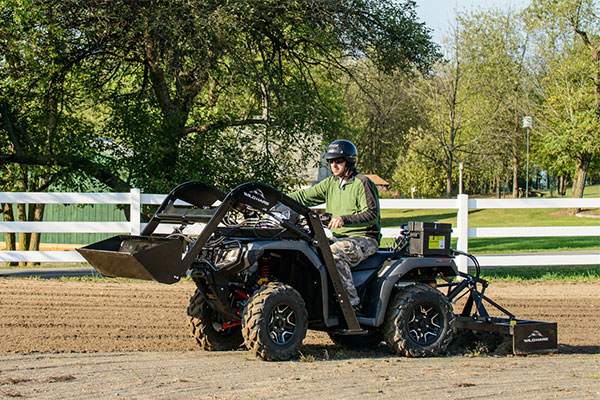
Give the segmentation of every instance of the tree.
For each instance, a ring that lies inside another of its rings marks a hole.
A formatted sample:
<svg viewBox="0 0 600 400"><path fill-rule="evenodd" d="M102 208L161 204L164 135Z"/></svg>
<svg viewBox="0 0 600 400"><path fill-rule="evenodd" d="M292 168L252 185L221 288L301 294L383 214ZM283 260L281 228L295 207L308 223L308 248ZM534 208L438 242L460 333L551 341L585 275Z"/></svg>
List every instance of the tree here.
<svg viewBox="0 0 600 400"><path fill-rule="evenodd" d="M81 33L63 30L56 20L60 18L53 7L39 5L35 2L19 2L3 0L0 4L0 13L4 18L0 30L0 160L4 163L14 163L22 165L38 165L46 168L36 170L42 174L44 183L36 189L43 190L63 177L66 171L79 170L119 188L126 188L125 184L91 158L92 152L90 146L94 131L86 119L84 106L87 100L83 96L78 65L87 55L88 49L83 49L79 42ZM31 171L21 177L28 180ZM38 179L30 179L31 183Z"/></svg>
<svg viewBox="0 0 600 400"><path fill-rule="evenodd" d="M29 59L36 62L40 53L59 63L30 66L23 83L38 82L41 76L58 76L58 88L74 90L76 95L49 90L61 102L55 132L74 132L72 143L59 141L55 135L49 147L27 146L28 140L42 132L21 130L27 134L10 134L10 126L23 126L28 117L16 101L0 110L9 122L1 126L6 144L0 157L5 162L63 167L67 171L81 172L116 190L132 185L155 191L165 191L181 180L198 178L227 187L253 177L283 186L297 180L325 135L334 134L341 125L338 93L333 86L341 73L347 73L348 60L367 58L384 70L428 68L436 54L427 29L416 20L414 1L286 1L176 1L92 0L70 2L31 0L26 3L4 0L1 12L8 17L2 50L11 54L0 59L3 64L22 59L25 47L35 43ZM67 114L77 126L74 131L64 125ZM14 43L22 44L22 50L9 52ZM20 61L21 72L29 65Z"/></svg>
<svg viewBox="0 0 600 400"><path fill-rule="evenodd" d="M431 76L420 80L416 86L414 102L418 105L423 121L411 131L407 153L399 157L394 177L402 192L406 193L414 187L426 195L434 195L433 190L442 186L433 182L441 180L445 189L445 195L448 199L453 193L456 168L460 159L464 160L467 154L473 151L471 141L476 142L468 133L478 117L477 111L471 107L470 99L477 95L477 88L465 73L462 54L459 53L459 34L457 29L449 46L449 57L437 65ZM406 160L413 160L428 166L425 170L425 178L418 173L424 168L406 164ZM430 182L423 187L423 178Z"/></svg>
<svg viewBox="0 0 600 400"><path fill-rule="evenodd" d="M395 73L384 73L371 64L361 66L354 71L355 80L349 80L344 96L348 111L349 137L360 149L359 167L362 172L376 174L387 180L391 180L399 155L406 153L410 129L417 127L421 120L421 113L415 101L414 85L412 81L416 74L399 72Z"/></svg>
<svg viewBox="0 0 600 400"><path fill-rule="evenodd" d="M517 197L519 170L523 163L525 148L524 132L521 126L522 117L527 114L531 106L529 100L526 64L529 40L519 14L511 10L494 9L490 10L459 14L457 21L460 34L459 43L459 52L466 78L475 89L475 95L469 98L470 107L477 116L473 130L477 140L471 142L474 146L468 167L473 170L478 170L481 178L494 180L498 193L501 180L510 170L512 174L512 187L513 197Z"/></svg>
<svg viewBox="0 0 600 400"><path fill-rule="evenodd" d="M538 23L535 25L538 42L538 56L543 63L538 73L538 95L540 100L539 117L540 125L536 133L543 139L542 152L553 156L559 162L552 167L557 171L565 164L563 155L567 155L574 162L573 197L582 197L589 168L600 155L600 43L598 17L598 6L594 0L564 0L558 1L534 0L529 10L531 16Z"/></svg>
<svg viewBox="0 0 600 400"><path fill-rule="evenodd" d="M429 180L444 179L446 198L455 194L455 183L458 177L458 164L463 162L465 179L474 191L495 186L498 194L505 176L512 170L515 196L517 191L517 173L523 148L523 132L520 125L523 112L527 106L527 85L524 72L527 38L513 12L492 9L458 15L453 36L446 41L447 60L439 65L432 76L421 83L417 102L425 113L425 123L421 123L410 139L410 158L430 165L428 174ZM395 178L401 179L405 172L399 171ZM406 181L404 190L415 185ZM407 168L398 161L399 168Z"/></svg>
<svg viewBox="0 0 600 400"><path fill-rule="evenodd" d="M0 4L0 12L4 22L0 28L0 144L0 158L3 162L0 183L1 190L43 191L64 177L65 165L76 165L85 152L85 123L81 117L75 117L68 105L73 103L64 100L78 96L74 86L69 84L69 76L76 52L65 36L49 23L49 15L39 10L27 10L28 5L5 1ZM17 220L22 221L42 221L44 212L44 204L18 204L16 208ZM39 250L40 233L20 233L18 243L18 250ZM9 221L14 219L13 205L3 204L4 218ZM13 251L16 247L14 237L7 235L7 248ZM63 155L66 149L72 154L67 160ZM101 172L89 168L91 174ZM16 159L21 161L17 164L11 162Z"/></svg>

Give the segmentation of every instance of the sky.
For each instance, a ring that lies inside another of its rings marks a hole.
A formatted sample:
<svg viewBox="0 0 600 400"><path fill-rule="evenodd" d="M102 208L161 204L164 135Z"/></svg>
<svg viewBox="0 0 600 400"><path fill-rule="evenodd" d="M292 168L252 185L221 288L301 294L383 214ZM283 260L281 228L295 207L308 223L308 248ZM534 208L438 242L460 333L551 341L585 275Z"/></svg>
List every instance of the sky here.
<svg viewBox="0 0 600 400"><path fill-rule="evenodd" d="M460 11L495 8L506 9L510 8L516 10L522 9L530 3L530 0L416 0L417 7L416 10L421 21L425 22L427 26L433 30L433 38L436 43L441 44L443 38L454 24L455 10Z"/></svg>

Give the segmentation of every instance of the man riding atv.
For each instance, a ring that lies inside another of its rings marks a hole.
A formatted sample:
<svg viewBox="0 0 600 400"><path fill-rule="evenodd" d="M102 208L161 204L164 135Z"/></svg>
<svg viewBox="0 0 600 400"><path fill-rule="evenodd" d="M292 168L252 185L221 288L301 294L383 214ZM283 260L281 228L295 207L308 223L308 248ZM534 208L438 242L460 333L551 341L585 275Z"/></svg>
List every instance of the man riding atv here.
<svg viewBox="0 0 600 400"><path fill-rule="evenodd" d="M360 310L360 300L352 278L351 268L355 266L375 253L379 249L380 233L380 220L379 197L376 186L364 175L356 171L357 149L354 144L347 140L335 140L328 147L324 157L328 162L333 175L323 180L310 188L294 192L288 196L308 207L326 203L326 212L332 215L328 227L335 236L331 245L332 254L351 304L356 312Z"/></svg>
<svg viewBox="0 0 600 400"><path fill-rule="evenodd" d="M355 171L356 149L349 141L335 141L329 146L326 157L334 175L313 187L288 196L265 183L247 182L226 193L209 184L193 181L182 183L169 193L139 236L120 235L77 249L103 276L153 280L170 285L188 276L197 286L188 308L190 331L200 347L206 350L232 350L243 346L263 360L287 360L297 355L308 329L326 331L335 343L352 346L378 345L383 339L395 354L417 357L441 355L450 343L455 328L508 333L514 337L514 351L556 352L556 324L519 320L483 295L488 282L478 277L459 272L454 261L454 254L464 254L449 249L451 225L428 222L410 222L407 227L398 229L399 236L388 249L378 249L380 219L377 192L372 182ZM338 240L332 245L326 234L321 214L306 206L323 202L334 216L329 225ZM509 318L490 317L484 306L486 301L505 313ZM454 314L451 302L466 296L465 306L460 314ZM361 303L360 313L353 309L359 298Z"/></svg>

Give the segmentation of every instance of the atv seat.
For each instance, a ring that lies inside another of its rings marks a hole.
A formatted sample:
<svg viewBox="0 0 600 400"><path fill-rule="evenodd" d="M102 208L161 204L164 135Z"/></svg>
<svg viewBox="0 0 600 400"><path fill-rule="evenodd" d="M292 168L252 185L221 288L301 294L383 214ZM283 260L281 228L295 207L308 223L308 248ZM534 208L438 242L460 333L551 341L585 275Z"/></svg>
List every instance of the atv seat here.
<svg viewBox="0 0 600 400"><path fill-rule="evenodd" d="M353 280L358 294L361 299L361 304L364 300L364 299L368 284L376 277L378 272L385 261L395 253L392 251L381 251L381 249L355 267L351 269Z"/></svg>
<svg viewBox="0 0 600 400"><path fill-rule="evenodd" d="M365 260L356 266L352 268L352 271L375 270L380 268L383 263L387 258L391 257L394 252L392 251L384 251L380 250L375 253Z"/></svg>

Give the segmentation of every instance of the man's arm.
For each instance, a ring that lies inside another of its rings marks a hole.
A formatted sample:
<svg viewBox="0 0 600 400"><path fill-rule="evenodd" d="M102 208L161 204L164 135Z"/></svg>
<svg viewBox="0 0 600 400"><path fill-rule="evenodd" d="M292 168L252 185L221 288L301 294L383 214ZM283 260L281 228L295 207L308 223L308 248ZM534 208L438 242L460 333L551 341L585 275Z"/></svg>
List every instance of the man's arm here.
<svg viewBox="0 0 600 400"><path fill-rule="evenodd" d="M301 190L296 191L290 194L289 193L289 197L306 206L309 207L315 206L326 202L326 197L329 178L323 180L315 185L309 188Z"/></svg>

